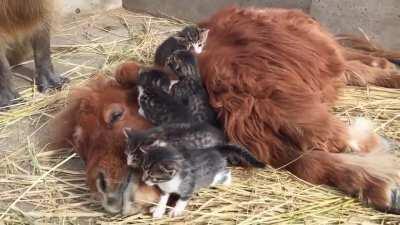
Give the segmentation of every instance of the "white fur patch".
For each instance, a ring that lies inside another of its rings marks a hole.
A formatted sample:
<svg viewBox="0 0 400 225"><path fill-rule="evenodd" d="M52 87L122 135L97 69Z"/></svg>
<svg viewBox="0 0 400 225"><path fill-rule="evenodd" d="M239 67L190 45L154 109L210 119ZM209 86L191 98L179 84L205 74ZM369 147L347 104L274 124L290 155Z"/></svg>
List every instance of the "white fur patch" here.
<svg viewBox="0 0 400 225"><path fill-rule="evenodd" d="M231 183L232 178L231 177L231 171L229 170L225 170L216 174L213 180L213 181L210 186L222 185L229 186Z"/></svg>
<svg viewBox="0 0 400 225"><path fill-rule="evenodd" d="M132 165L133 163L132 164L133 160L133 156L131 154L127 154L127 165Z"/></svg>
<svg viewBox="0 0 400 225"><path fill-rule="evenodd" d="M180 81L176 80L171 80L170 83L169 87L168 92L170 92L174 85Z"/></svg>
<svg viewBox="0 0 400 225"><path fill-rule="evenodd" d="M150 145L154 146L165 147L168 145L167 142L162 141L160 140L156 140L155 142Z"/></svg>
<svg viewBox="0 0 400 225"><path fill-rule="evenodd" d="M145 116L144 112L141 106L140 105L140 99L143 94L143 92L144 92L142 87L140 86L136 87L138 88L138 93L139 91L137 102L138 100L139 109L138 111L139 115L143 116L144 118Z"/></svg>
<svg viewBox="0 0 400 225"><path fill-rule="evenodd" d="M178 200L174 208L169 212L169 216L172 217L177 217L183 215L185 209L187 205L188 201Z"/></svg>
<svg viewBox="0 0 400 225"><path fill-rule="evenodd" d="M224 182L222 182L222 185L226 186L230 186L232 183L232 178L231 171L229 171L229 172L226 176L226 178Z"/></svg>
<svg viewBox="0 0 400 225"><path fill-rule="evenodd" d="M195 53L198 54L200 54L202 51L202 47L201 47L197 44L193 44L193 48Z"/></svg>
<svg viewBox="0 0 400 225"><path fill-rule="evenodd" d="M145 114L143 109L140 107L139 106L138 114L143 117L145 118Z"/></svg>
<svg viewBox="0 0 400 225"><path fill-rule="evenodd" d="M357 151L361 151L360 147L360 143L361 143L369 139L374 132L373 129L373 125L371 121L367 119L359 117L355 119L352 125L348 128L349 136L348 144L353 150Z"/></svg>
<svg viewBox="0 0 400 225"><path fill-rule="evenodd" d="M175 175L172 179L166 182L160 183L156 185L163 191L167 193L173 193L178 192L178 190L182 180L181 179L178 175Z"/></svg>
<svg viewBox="0 0 400 225"><path fill-rule="evenodd" d="M168 200L169 198L169 194L163 194L165 195L161 195L160 198L158 205L151 209L153 218L158 218L156 219L163 218L161 217L165 214Z"/></svg>
<svg viewBox="0 0 400 225"><path fill-rule="evenodd" d="M153 182L149 181L145 181L145 184L149 186L154 186L155 184Z"/></svg>
<svg viewBox="0 0 400 225"><path fill-rule="evenodd" d="M138 102L143 94L143 92L144 92L142 87L141 86L137 86L139 94L138 95Z"/></svg>
<svg viewBox="0 0 400 225"><path fill-rule="evenodd" d="M77 126L74 131L72 136L75 143L73 144L77 144L78 141L79 143L81 139L83 134L83 130L81 126Z"/></svg>

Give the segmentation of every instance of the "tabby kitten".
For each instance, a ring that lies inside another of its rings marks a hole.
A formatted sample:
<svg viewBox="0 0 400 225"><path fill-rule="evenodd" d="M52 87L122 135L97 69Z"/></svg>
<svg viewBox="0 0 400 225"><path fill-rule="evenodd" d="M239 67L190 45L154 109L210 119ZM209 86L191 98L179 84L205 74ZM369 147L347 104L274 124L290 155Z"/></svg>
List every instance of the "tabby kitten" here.
<svg viewBox="0 0 400 225"><path fill-rule="evenodd" d="M263 168L265 164L256 160L247 150L235 145L220 145L205 149L196 149L165 147L160 147L156 146L143 152L142 166L143 174L142 179L148 186L157 185L161 191L160 203L152 210L153 218L160 218L166 213L166 207L170 194L178 194L179 198L175 206L168 214L173 217L182 215L187 204L193 193L202 188L221 184L224 185L229 185L231 181L231 175L230 171L227 167L227 162L226 158L230 155L235 155L255 167Z"/></svg>
<svg viewBox="0 0 400 225"><path fill-rule="evenodd" d="M171 90L171 94L175 99L180 100L183 104L188 106L190 113L192 117L191 121L196 122L207 122L214 125L218 125L216 112L212 108L209 103L209 99L208 94L202 82L196 58L190 51L182 50L176 50L169 58L168 56L167 64L170 68L176 75L179 79L178 83L173 86Z"/></svg>
<svg viewBox="0 0 400 225"><path fill-rule="evenodd" d="M157 49L155 55L155 64L163 68L167 59L174 51L179 49L188 50L193 50L196 54L200 54L205 45L207 38L209 30L204 28L201 28L197 26L187 26L181 31L165 40Z"/></svg>
<svg viewBox="0 0 400 225"><path fill-rule="evenodd" d="M167 123L183 122L188 121L191 117L186 106L179 101L176 100L168 94L170 86L170 81L166 74L162 71L157 69L151 69L145 70L139 72L137 86L139 94L138 93L139 114L146 118L148 120L155 125L159 125Z"/></svg>
<svg viewBox="0 0 400 225"><path fill-rule="evenodd" d="M125 153L127 156L127 164L132 167L138 167L140 163L141 153L140 148L143 150L156 146L163 147L169 146L176 147L183 147L193 149L198 149L212 147L217 145L221 145L227 142L227 140L223 132L219 129L206 123L199 123L195 124L187 123L175 123L173 124L168 124L159 126L143 131L133 131L128 128L123 129L126 137L127 137L127 143Z"/></svg>

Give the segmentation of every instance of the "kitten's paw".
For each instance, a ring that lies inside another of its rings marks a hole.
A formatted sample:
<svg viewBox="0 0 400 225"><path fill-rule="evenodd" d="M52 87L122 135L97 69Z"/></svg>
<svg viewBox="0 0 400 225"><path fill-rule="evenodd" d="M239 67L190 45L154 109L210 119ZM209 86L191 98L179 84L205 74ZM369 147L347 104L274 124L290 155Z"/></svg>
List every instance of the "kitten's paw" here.
<svg viewBox="0 0 400 225"><path fill-rule="evenodd" d="M188 202L184 200L178 200L174 208L169 212L169 216L172 217L176 217L180 216L184 214L184 209L185 209Z"/></svg>
<svg viewBox="0 0 400 225"><path fill-rule="evenodd" d="M184 209L178 209L180 208L176 209L178 208L173 208L173 210L172 208L170 212L169 210L169 216L172 217L178 217L183 215L184 213Z"/></svg>
<svg viewBox="0 0 400 225"><path fill-rule="evenodd" d="M151 206L153 207L149 207L149 213L154 213L154 212L157 207L158 206Z"/></svg>
<svg viewBox="0 0 400 225"><path fill-rule="evenodd" d="M232 176L230 171L226 174L225 179L222 183L222 185L226 186L230 186L232 183Z"/></svg>
<svg viewBox="0 0 400 225"><path fill-rule="evenodd" d="M164 206L155 206L150 208L150 212L152 213L152 217L156 219L158 219L162 218L166 211L166 207Z"/></svg>

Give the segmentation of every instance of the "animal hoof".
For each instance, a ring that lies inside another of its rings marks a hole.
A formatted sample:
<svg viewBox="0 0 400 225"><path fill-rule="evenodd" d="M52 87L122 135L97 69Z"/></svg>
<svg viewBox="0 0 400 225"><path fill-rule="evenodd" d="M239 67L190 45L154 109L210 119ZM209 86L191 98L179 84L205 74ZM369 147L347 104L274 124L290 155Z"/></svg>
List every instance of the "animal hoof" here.
<svg viewBox="0 0 400 225"><path fill-rule="evenodd" d="M23 100L18 98L20 97L18 93L14 91L7 87L8 88L2 88L0 91L0 108L1 108L14 104L18 103L22 101Z"/></svg>
<svg viewBox="0 0 400 225"><path fill-rule="evenodd" d="M52 76L48 76L47 79L38 79L36 80L37 86L39 92L44 93L48 90L52 89L53 90L57 90L61 88L62 86L70 81L68 78L59 76L57 75L50 75Z"/></svg>

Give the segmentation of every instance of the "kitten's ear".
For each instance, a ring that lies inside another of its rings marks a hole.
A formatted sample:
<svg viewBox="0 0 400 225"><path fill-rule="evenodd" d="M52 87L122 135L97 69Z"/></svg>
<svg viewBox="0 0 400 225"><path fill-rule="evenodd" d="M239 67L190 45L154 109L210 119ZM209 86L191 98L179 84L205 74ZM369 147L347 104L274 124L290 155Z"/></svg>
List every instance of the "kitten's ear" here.
<svg viewBox="0 0 400 225"><path fill-rule="evenodd" d="M210 30L205 28L200 28L200 34L202 38L207 38L208 34Z"/></svg>
<svg viewBox="0 0 400 225"><path fill-rule="evenodd" d="M208 33L210 30L206 28L199 28L200 33L203 33L208 34Z"/></svg>
<svg viewBox="0 0 400 225"><path fill-rule="evenodd" d="M178 43L185 43L186 42L186 38L182 36L179 36L179 35L174 38L176 39Z"/></svg>

